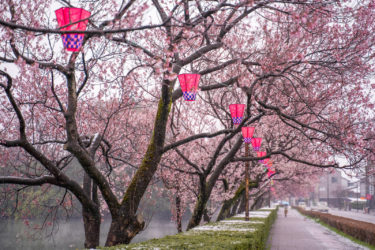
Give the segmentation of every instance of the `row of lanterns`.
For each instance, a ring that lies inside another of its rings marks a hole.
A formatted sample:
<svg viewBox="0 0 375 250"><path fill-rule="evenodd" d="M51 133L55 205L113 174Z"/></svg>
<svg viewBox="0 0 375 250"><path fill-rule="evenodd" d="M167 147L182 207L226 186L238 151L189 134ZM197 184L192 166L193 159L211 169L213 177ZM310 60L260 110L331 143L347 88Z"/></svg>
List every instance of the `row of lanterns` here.
<svg viewBox="0 0 375 250"><path fill-rule="evenodd" d="M266 156L267 153L263 151L259 151L262 139L263 138L254 138L253 136L255 128L253 127L242 127L242 132L243 138L245 143L249 144L251 143L255 152L257 152L257 157L262 157ZM274 186L273 188L274 182L272 178L276 173L275 169L272 168L272 161L268 158L261 160L258 161L266 165L265 171L267 171L267 175L270 180L270 191L273 192L275 191Z"/></svg>
<svg viewBox="0 0 375 250"><path fill-rule="evenodd" d="M199 78L200 80L200 74L179 74L178 77L185 101L194 101L196 97L196 92L198 88ZM242 133L245 143L251 143L254 149L257 153L257 157L263 157L268 153L264 152L259 152L262 138L253 138L253 134L255 129L254 127L242 127ZM230 104L229 107L232 119L233 125L239 125L242 121L244 113L245 108L245 104ZM272 161L268 158L259 161L267 166L268 174L267 172L268 178L272 178L272 177L276 172L272 168ZM273 180L271 180L271 184L273 184Z"/></svg>
<svg viewBox="0 0 375 250"><path fill-rule="evenodd" d="M263 151L260 151L259 152L262 139L263 138L254 138L253 135L255 128L253 127L242 127L242 133L244 140L245 143L251 143L255 152L257 152L257 157L262 157L266 156L267 153ZM268 177L271 178L275 173L275 171L271 169L272 165L272 160L271 162L269 158L265 158L267 159L259 160L259 161L267 166L268 173Z"/></svg>
<svg viewBox="0 0 375 250"><path fill-rule="evenodd" d="M195 101L196 97L196 93L198 86L200 75L198 74L179 74L178 77L185 101ZM257 157L264 157L267 153L263 151L260 152L260 147L262 138L253 138L255 127L242 127L242 133L244 142L248 144L252 144L254 151L257 152ZM245 104L230 104L229 107L232 119L233 125L238 125L242 122L245 108ZM270 180L270 192L276 192L273 186L274 182L272 178L276 173L275 169L272 168L272 161L268 158L262 160L258 160L266 166L265 171L267 171L267 175Z"/></svg>

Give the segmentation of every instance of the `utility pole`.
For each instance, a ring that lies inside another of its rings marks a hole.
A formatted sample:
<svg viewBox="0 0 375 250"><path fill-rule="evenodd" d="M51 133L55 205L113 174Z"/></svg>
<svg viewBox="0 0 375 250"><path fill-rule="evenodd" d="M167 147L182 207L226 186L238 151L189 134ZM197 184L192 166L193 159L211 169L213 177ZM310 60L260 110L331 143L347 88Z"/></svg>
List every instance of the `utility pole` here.
<svg viewBox="0 0 375 250"><path fill-rule="evenodd" d="M271 205L271 186L269 186L269 191L268 189L269 197L269 204L268 204L270 209Z"/></svg>
<svg viewBox="0 0 375 250"><path fill-rule="evenodd" d="M251 162L247 161L245 163L245 221L249 221L249 167L250 163ZM249 155L249 144L247 143L245 143L245 157L248 157Z"/></svg>
<svg viewBox="0 0 375 250"><path fill-rule="evenodd" d="M329 172L327 175L327 205L329 208Z"/></svg>

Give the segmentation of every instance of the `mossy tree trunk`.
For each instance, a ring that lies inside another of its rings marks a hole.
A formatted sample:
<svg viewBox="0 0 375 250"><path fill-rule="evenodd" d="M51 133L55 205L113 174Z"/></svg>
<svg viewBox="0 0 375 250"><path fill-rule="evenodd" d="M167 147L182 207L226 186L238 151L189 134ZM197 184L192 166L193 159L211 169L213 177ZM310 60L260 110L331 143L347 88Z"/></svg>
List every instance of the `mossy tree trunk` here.
<svg viewBox="0 0 375 250"><path fill-rule="evenodd" d="M187 228L187 230L189 230L194 227L198 225L199 225L200 222L202 218L205 208L206 204L208 199L205 194L206 194L206 176L204 175L200 175L200 190L198 198L192 215L189 221Z"/></svg>
<svg viewBox="0 0 375 250"><path fill-rule="evenodd" d="M127 189L122 201L119 206L111 211L112 221L109 232L107 237L106 246L113 246L119 244L128 244L134 236L142 230L144 226L144 222L137 217L136 214L139 204L157 168L162 156L165 138L167 122L171 107L172 101L172 96L173 84L168 80L164 80L162 87L162 95L159 101L152 138L148 146L146 153L140 166L136 172L130 184Z"/></svg>
<svg viewBox="0 0 375 250"><path fill-rule="evenodd" d="M240 203L240 211L242 207L241 204L244 199L245 184L242 182L231 199L227 200L225 200L220 211L218 216L217 221L219 221L234 215L237 211L237 208ZM258 181L250 181L249 184L249 189L256 188L258 187Z"/></svg>
<svg viewBox="0 0 375 250"><path fill-rule="evenodd" d="M188 224L187 230L188 230L198 225L202 219L203 214L212 191L219 177L226 165L230 163L230 159L236 154L242 144L242 138L238 138L232 148L214 169L214 165L215 159L212 165L207 167L207 169L203 178L201 176L201 183L198 198L194 209L193 214ZM223 140L221 144L224 145L223 141L224 142L232 138L235 135L229 136ZM207 178L212 169L213 170L208 180Z"/></svg>
<svg viewBox="0 0 375 250"><path fill-rule="evenodd" d="M245 212L246 207L245 205L246 201L245 194L243 194L236 204L233 208L232 212L230 216L234 216L237 213L241 213Z"/></svg>
<svg viewBox="0 0 375 250"><path fill-rule="evenodd" d="M206 196L202 192L198 198L196 205L191 218L189 221L187 228L187 230L189 230L198 225L199 225L200 222L204 213L205 208L208 200Z"/></svg>
<svg viewBox="0 0 375 250"><path fill-rule="evenodd" d="M258 209L262 207L262 203L263 204L265 199L264 198L264 193L261 194L254 199L254 202L251 207L252 211L254 209Z"/></svg>
<svg viewBox="0 0 375 250"><path fill-rule="evenodd" d="M107 238L105 245L108 246L112 246L120 244L128 244L139 232L143 230L145 223L140 216L134 216L132 217L125 213L119 211L120 214L113 216L112 214L112 220Z"/></svg>

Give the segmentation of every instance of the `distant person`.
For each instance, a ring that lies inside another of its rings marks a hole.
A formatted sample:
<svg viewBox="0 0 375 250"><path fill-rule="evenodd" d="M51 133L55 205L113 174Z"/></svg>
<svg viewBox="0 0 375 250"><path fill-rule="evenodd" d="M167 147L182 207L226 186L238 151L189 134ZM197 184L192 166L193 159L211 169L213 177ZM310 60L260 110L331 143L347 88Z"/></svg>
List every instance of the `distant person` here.
<svg viewBox="0 0 375 250"><path fill-rule="evenodd" d="M284 207L284 216L287 217L288 209L288 205L285 204Z"/></svg>

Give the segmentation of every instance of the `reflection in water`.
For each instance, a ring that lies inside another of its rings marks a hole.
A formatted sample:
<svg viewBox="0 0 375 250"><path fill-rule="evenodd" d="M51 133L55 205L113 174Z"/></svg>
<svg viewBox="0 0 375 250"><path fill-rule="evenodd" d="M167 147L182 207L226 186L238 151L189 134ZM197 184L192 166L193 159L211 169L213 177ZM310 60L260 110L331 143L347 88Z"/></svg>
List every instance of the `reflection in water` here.
<svg viewBox="0 0 375 250"><path fill-rule="evenodd" d="M82 219L72 219L67 222L60 222L59 225L58 232L51 237L47 238L37 238L39 239L30 238L29 234L34 232L34 230L26 226L22 221L6 220L0 220L0 249L5 249L9 250L14 249L21 250L31 250L70 249L83 248L84 238L84 232ZM135 237L132 242L139 242L154 238L159 238L168 235L176 234L177 232L175 224L167 219L161 219L153 218L147 228ZM101 229L100 244L104 245L110 224L110 220L105 220L102 224Z"/></svg>

